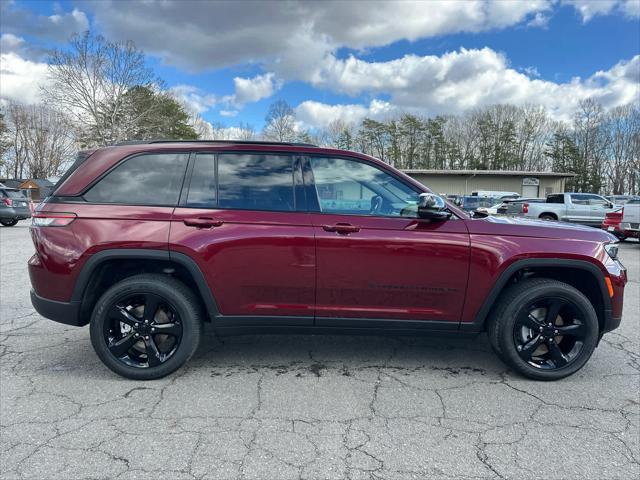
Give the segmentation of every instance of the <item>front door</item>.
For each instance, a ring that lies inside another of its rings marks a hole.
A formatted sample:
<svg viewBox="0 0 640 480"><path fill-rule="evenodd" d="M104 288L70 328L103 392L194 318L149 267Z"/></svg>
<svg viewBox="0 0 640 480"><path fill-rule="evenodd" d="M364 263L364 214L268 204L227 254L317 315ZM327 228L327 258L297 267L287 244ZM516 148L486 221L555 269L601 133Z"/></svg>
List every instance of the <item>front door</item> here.
<svg viewBox="0 0 640 480"><path fill-rule="evenodd" d="M279 154L222 154L200 153L191 160L180 202L173 215L170 234L170 250L185 253L195 259L203 272L214 296L221 315L217 321L220 326L275 323L298 325L309 325L313 323L315 295L315 248L313 227L304 202L300 167L294 156Z"/></svg>
<svg viewBox="0 0 640 480"><path fill-rule="evenodd" d="M309 159L313 175L316 212L312 216L316 239L317 284L316 307L316 325L339 326L400 326L397 320L413 320L416 326L426 321L445 322L445 327L454 327L460 319L466 291L469 261L469 236L464 221L457 219L439 222L418 219L416 202L420 192L414 187L375 165L354 159L313 157Z"/></svg>

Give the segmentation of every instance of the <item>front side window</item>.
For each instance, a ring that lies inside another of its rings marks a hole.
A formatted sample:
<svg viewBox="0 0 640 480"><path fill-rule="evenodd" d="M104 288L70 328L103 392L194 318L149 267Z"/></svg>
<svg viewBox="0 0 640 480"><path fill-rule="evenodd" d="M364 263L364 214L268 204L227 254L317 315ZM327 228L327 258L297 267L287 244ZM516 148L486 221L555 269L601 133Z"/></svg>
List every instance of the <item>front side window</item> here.
<svg viewBox="0 0 640 480"><path fill-rule="evenodd" d="M572 194L571 197L571 202L572 204L581 205L587 205L589 204L588 197L587 199L585 195L576 195Z"/></svg>
<svg viewBox="0 0 640 480"><path fill-rule="evenodd" d="M294 199L292 157L287 155L237 154L219 154L218 159L218 208L233 209L278 211L294 211L296 206Z"/></svg>
<svg viewBox="0 0 640 480"><path fill-rule="evenodd" d="M140 154L130 158L117 166L94 185L84 196L87 201L98 203L112 203L136 205L175 205L178 199L189 154L179 153Z"/></svg>
<svg viewBox="0 0 640 480"><path fill-rule="evenodd" d="M320 211L324 213L390 216L396 216L417 217L417 203L419 192L387 173L378 168L359 161L334 158L311 158L310 161L313 172Z"/></svg>

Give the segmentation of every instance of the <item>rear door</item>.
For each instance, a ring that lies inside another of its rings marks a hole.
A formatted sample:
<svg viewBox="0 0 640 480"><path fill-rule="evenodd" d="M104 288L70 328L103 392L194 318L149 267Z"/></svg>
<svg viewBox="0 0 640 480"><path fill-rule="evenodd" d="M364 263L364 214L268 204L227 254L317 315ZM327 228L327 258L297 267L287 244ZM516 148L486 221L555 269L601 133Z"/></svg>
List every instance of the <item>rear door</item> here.
<svg viewBox="0 0 640 480"><path fill-rule="evenodd" d="M404 327L398 320L412 320L414 326L430 321L439 322L439 326L456 328L460 318L465 296L469 262L469 236L464 221L454 218L448 221L434 222L418 219L416 201L420 191L375 165L354 159L311 157L310 161L315 187L308 196L314 199L313 223L317 242L317 279L316 324L330 326Z"/></svg>
<svg viewBox="0 0 640 480"><path fill-rule="evenodd" d="M313 323L315 292L315 245L310 216L306 211L299 161L295 156L286 154L238 153L200 153L192 155L187 181L178 206L174 212L170 234L170 249L188 255L196 261L205 275L222 316L218 320L220 326L258 324L273 322L297 325L309 325Z"/></svg>
<svg viewBox="0 0 640 480"><path fill-rule="evenodd" d="M589 223L591 220L591 215L588 197L588 194L574 193L569 195L571 204L566 204L567 220L580 223Z"/></svg>

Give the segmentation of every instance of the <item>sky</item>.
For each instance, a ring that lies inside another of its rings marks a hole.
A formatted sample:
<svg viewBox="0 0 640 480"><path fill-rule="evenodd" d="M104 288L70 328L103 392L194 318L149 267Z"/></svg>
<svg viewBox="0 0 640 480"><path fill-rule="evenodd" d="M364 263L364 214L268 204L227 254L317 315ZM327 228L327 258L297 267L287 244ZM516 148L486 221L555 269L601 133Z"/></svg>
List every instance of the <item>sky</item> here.
<svg viewBox="0 0 640 480"><path fill-rule="evenodd" d="M40 1L0 0L0 98L28 103L39 101L40 85L47 82L47 50L64 47L69 35L89 29L113 41L131 40L145 52L147 62L176 97L209 122L233 127L243 122L261 130L269 104L282 98L293 107L300 125L313 130L323 128L336 119L357 123L366 117L383 120L404 112L427 116L462 113L470 109L498 103L543 104L554 118L568 120L581 100L592 97L608 108L640 100L640 0L461 0L313 2L291 1L261 1L209 2L201 0L116 0Z"/></svg>

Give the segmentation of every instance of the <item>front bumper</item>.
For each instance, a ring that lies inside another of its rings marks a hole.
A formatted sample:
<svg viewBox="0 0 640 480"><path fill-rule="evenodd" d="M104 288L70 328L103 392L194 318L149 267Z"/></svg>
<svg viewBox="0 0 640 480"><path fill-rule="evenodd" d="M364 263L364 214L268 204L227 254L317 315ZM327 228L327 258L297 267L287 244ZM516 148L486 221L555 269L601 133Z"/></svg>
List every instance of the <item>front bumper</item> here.
<svg viewBox="0 0 640 480"><path fill-rule="evenodd" d="M45 318L61 323L74 326L82 326L88 323L81 318L80 313L80 302L64 302L47 299L39 296L32 289L30 293L31 298L31 302L36 311Z"/></svg>

